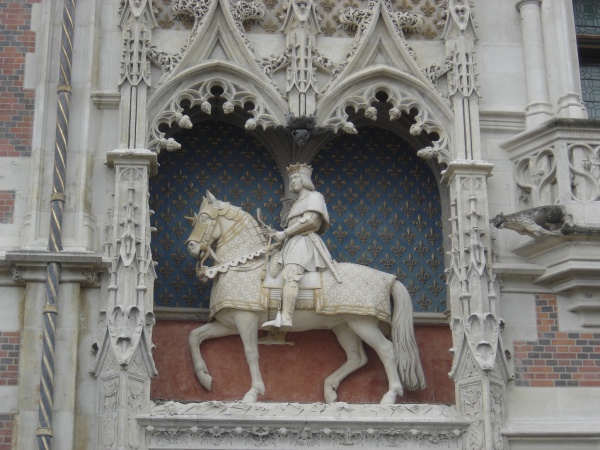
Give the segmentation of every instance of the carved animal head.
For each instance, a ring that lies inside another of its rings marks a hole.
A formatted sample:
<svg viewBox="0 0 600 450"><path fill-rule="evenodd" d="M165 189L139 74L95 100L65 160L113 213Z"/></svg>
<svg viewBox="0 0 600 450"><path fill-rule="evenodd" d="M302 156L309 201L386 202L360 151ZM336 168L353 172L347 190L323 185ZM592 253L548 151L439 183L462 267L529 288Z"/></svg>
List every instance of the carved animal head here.
<svg viewBox="0 0 600 450"><path fill-rule="evenodd" d="M208 248L216 238L214 234L217 222L217 219L230 204L217 200L208 190L205 197L203 197L199 212L192 217L185 217L193 227L192 231L185 244L191 255L197 258L202 258Z"/></svg>
<svg viewBox="0 0 600 450"><path fill-rule="evenodd" d="M506 219L503 213L501 211L501 213L492 218L490 221L496 228L500 229L504 228L506 220Z"/></svg>

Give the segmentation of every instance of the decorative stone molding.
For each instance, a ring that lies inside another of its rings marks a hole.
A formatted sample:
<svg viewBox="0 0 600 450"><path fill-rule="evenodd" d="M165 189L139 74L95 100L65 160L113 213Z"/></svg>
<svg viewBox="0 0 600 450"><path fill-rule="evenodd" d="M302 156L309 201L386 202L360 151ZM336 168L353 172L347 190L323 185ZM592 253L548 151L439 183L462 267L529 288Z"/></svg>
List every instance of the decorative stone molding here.
<svg viewBox="0 0 600 450"><path fill-rule="evenodd" d="M524 257L530 262L536 264L545 269L542 275L538 276L535 281L538 284L551 288L555 292L562 292L572 289L584 290L589 289L596 289L600 287L600 260L596 245L588 245L592 242L600 243L600 238L599 234L591 235L570 235L566 234L562 236L548 236L528 243L512 250L517 254Z"/></svg>
<svg viewBox="0 0 600 450"><path fill-rule="evenodd" d="M400 446L436 448L462 448L462 436L470 422L460 418L453 407L438 405L352 405L344 403L322 404L274 403L258 403L254 404L213 402L184 404L172 402L154 405L151 414L137 416L138 423L144 427L149 449L208 448L220 447L241 449L262 447L284 449L308 446L319 448L396 448Z"/></svg>
<svg viewBox="0 0 600 450"><path fill-rule="evenodd" d="M64 252L56 253L31 251L14 251L6 253L6 259L12 269L12 273L13 281L19 284L31 282L38 282L43 283L46 279L46 267L49 262L59 262L61 265L60 281L64 283L79 283L85 286L97 286L99 279L98 274L106 272L108 264L103 260L102 256L96 253Z"/></svg>
<svg viewBox="0 0 600 450"><path fill-rule="evenodd" d="M343 26L355 30L355 37L352 45L341 64L332 71L332 80L338 78L346 69L369 38L372 33L372 28L380 14L384 15L387 20L392 30L394 36L398 38L401 44L411 59L415 60L415 55L413 49L409 46L404 37L404 30L417 29L423 25L423 20L422 15L408 12L395 12L391 3L389 0L370 0L365 9L360 9L352 7L346 7L340 14L339 19Z"/></svg>
<svg viewBox="0 0 600 450"><path fill-rule="evenodd" d="M521 133L502 144L515 164L517 191L517 206L523 209L557 203L577 202L589 202L597 200L600 196L598 155L600 151L600 120L555 119L546 122L534 129ZM575 221L578 222L578 215L574 214Z"/></svg>

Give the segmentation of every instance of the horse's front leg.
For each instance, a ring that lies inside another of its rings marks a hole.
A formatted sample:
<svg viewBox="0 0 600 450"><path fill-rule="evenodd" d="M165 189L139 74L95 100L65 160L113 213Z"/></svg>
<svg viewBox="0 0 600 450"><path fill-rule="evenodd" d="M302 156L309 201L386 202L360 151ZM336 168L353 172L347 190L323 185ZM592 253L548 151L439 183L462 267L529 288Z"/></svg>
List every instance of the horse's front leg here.
<svg viewBox="0 0 600 450"><path fill-rule="evenodd" d="M201 355L200 346L204 340L215 338L236 334L237 330L227 326L217 321L213 321L191 331L188 340L189 347L191 352L194 368L196 375L202 386L206 388L209 392L211 389L212 379L205 362Z"/></svg>
<svg viewBox="0 0 600 450"><path fill-rule="evenodd" d="M259 314L251 312L238 312L234 319L239 333L243 343L247 362L249 366L252 383L251 389L245 395L242 401L246 403L255 403L258 396L264 394L265 388L260 371L259 363L258 344L258 338Z"/></svg>

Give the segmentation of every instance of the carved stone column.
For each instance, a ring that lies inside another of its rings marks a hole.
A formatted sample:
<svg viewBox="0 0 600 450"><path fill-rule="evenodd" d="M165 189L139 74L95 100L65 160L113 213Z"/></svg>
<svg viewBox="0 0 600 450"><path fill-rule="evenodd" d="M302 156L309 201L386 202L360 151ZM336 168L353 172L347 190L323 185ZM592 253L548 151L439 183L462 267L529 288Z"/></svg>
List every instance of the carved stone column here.
<svg viewBox="0 0 600 450"><path fill-rule="evenodd" d="M549 80L549 93L556 115L561 118L586 118L584 106L582 103L580 85L575 26L573 18L573 0L554 0L552 1L543 1L541 5L542 26L544 30L543 37L546 54L553 57L546 60L546 72L554 74Z"/></svg>
<svg viewBox="0 0 600 450"><path fill-rule="evenodd" d="M552 118L551 106L549 102L547 80L540 7L542 0L521 0L515 5L521 16L524 53L528 99L528 105L526 111L526 125L528 129Z"/></svg>
<svg viewBox="0 0 600 450"><path fill-rule="evenodd" d="M151 234L148 185L150 176L157 166L157 154L145 148L147 139L146 97L150 84L150 66L147 56L152 30L156 25L150 0L125 0L122 5L120 25L122 29L122 57L120 77L121 100L120 109L120 149L107 152L107 164L114 169L115 185L111 224L107 228L104 257L110 264L108 279L104 279L96 361L92 371L98 379L97 389L98 429L96 447L102 449L142 449L146 447L143 429L137 424L136 417L150 410L150 379L157 374L152 355L152 331L155 321L153 311L153 285L156 277L150 248Z"/></svg>
<svg viewBox="0 0 600 450"><path fill-rule="evenodd" d="M465 448L471 450L499 450L505 447L500 430L504 422L507 372L500 334L500 320L498 315L491 262L487 191L487 180L494 165L481 160L480 134L475 65L475 35L469 4L466 0L449 0L449 18L444 32L447 54L452 57L453 68L449 75L449 83L455 116L453 160L444 173L443 180L448 184L450 196L451 248L449 252L450 263L447 272L448 293L450 302L454 360L450 375L456 383L457 406L460 414L473 421L464 439Z"/></svg>
<svg viewBox="0 0 600 450"><path fill-rule="evenodd" d="M155 321L153 311L153 284L156 277L150 249L150 211L148 205L148 180L150 173L156 166L156 153L146 150L114 151L108 152L108 165L115 168L115 195L112 225L108 228L108 237L105 247L105 256L110 262L108 285L104 292L97 347L97 357L93 372L98 379L97 395L99 420L98 448L145 449L142 429L137 425L136 418L139 414L148 412L150 405L150 379L157 374L152 357L152 331Z"/></svg>

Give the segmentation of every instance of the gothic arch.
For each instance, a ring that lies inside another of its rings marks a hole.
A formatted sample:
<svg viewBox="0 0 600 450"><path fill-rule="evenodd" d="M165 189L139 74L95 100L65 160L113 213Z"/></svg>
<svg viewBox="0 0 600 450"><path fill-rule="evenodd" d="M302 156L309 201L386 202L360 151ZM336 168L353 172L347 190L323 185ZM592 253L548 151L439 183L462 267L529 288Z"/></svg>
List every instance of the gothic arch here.
<svg viewBox="0 0 600 450"><path fill-rule="evenodd" d="M349 121L348 107L356 112L361 111L365 118L380 123L384 120L394 121L400 119L402 115L412 115L414 122L408 129L409 135L418 136L423 132L438 136L431 144L430 154L434 155L440 164L448 164L452 159L450 150L454 115L446 101L433 87L427 86L415 77L393 68L381 65L362 70L343 78L324 95L319 105L319 125L338 131L354 132L348 125ZM385 97L385 102L380 101L382 93ZM383 109L376 106L387 104Z"/></svg>
<svg viewBox="0 0 600 450"><path fill-rule="evenodd" d="M281 121L286 112L286 104L273 86L259 77L226 61L210 61L182 72L159 87L152 95L148 103L149 148L158 151L162 149L172 150L181 148L173 138L166 139L166 128L172 129L169 135L175 133L177 128L189 129L193 128L193 122L185 112L198 107L203 115L210 116L213 108L211 102L218 98L222 100L220 106L224 115L245 112L245 130L252 131L259 126L264 129L282 125Z"/></svg>

